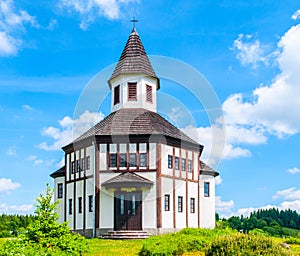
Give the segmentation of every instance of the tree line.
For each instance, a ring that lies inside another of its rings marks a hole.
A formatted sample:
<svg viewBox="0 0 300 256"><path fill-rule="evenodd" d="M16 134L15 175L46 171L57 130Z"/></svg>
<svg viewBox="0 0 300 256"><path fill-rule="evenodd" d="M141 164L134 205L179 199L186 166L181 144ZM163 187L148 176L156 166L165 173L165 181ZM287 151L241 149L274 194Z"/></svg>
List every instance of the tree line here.
<svg viewBox="0 0 300 256"><path fill-rule="evenodd" d="M27 226L34 221L37 217L34 215L11 215L3 214L1 215L0 216L0 238L7 237L11 237L16 236L20 233L26 230Z"/></svg>
<svg viewBox="0 0 300 256"><path fill-rule="evenodd" d="M298 235L300 228L300 215L294 210L289 209L285 210L280 210L277 208L272 208L270 209L260 209L251 213L249 217L239 216L233 216L227 219L222 219L223 224L242 232L247 233L252 230L255 230L264 232L274 236L290 235L294 236ZM217 215L217 221L219 218Z"/></svg>

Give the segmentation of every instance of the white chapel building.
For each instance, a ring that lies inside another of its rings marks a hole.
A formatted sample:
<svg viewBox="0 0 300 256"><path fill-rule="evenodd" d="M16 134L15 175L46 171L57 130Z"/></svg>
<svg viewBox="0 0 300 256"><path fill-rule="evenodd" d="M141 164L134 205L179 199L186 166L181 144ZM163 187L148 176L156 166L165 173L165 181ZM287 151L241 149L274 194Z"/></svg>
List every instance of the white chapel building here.
<svg viewBox="0 0 300 256"><path fill-rule="evenodd" d="M203 146L189 137L157 113L157 91L160 87L160 81L152 67L135 27L130 35L116 67L108 82L111 92L111 114L98 123L71 143L63 147L65 154L65 165L50 176L54 178L55 194L55 200L60 202L58 210L60 222L68 221L71 229L88 237L93 237L105 234L111 231L144 231L150 234L157 234L176 231L186 227L192 227L215 228L215 177L220 175L200 160Z"/></svg>

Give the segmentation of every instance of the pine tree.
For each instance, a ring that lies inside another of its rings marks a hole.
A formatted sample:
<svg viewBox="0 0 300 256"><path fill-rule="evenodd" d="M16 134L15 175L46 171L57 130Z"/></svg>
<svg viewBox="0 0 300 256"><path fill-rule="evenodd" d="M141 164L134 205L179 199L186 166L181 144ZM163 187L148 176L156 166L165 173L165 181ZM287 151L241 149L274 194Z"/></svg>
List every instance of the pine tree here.
<svg viewBox="0 0 300 256"><path fill-rule="evenodd" d="M29 256L34 255L44 256L77 255L81 255L87 249L85 239L79 235L71 232L66 222L61 224L57 222L58 218L58 214L54 211L57 207L57 202L53 203L51 201L53 194L53 190L47 185L45 195L40 195L37 199L36 209L35 212L38 218L34 222L30 223L26 231L17 238L13 240L7 240L4 244L2 251L0 249L0 255L6 256L11 255Z"/></svg>

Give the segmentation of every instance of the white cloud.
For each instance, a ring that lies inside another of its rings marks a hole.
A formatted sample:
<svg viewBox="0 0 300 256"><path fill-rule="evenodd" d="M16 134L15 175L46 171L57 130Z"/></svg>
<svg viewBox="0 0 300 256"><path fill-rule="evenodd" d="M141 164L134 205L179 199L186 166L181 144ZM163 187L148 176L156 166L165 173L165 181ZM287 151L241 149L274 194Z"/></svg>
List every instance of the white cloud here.
<svg viewBox="0 0 300 256"><path fill-rule="evenodd" d="M22 44L22 40L15 35L21 31L25 31L25 26L29 24L32 27L38 28L39 24L36 21L35 17L31 16L27 11L23 10L19 10L16 8L13 0L2 0L0 3L0 56L5 56L16 55Z"/></svg>
<svg viewBox="0 0 300 256"><path fill-rule="evenodd" d="M14 38L8 34L4 31L0 31L0 56L3 56L16 55L18 51L19 45L21 44L21 40L18 40Z"/></svg>
<svg viewBox="0 0 300 256"><path fill-rule="evenodd" d="M293 14L291 18L294 20L297 20L300 16L300 9L298 10Z"/></svg>
<svg viewBox="0 0 300 256"><path fill-rule="evenodd" d="M300 200L300 190L298 190L294 187L292 187L290 188L278 191L276 193L273 197L273 199L276 199L281 198L285 200Z"/></svg>
<svg viewBox="0 0 300 256"><path fill-rule="evenodd" d="M86 110L79 118L74 120L68 116L66 116L61 120L59 122L60 127L58 128L52 126L44 128L41 135L49 137L55 141L50 145L46 142L42 142L38 147L47 151L52 150L60 150L62 146L64 146L68 144L90 128L99 121L103 119L104 114L100 113L92 113Z"/></svg>
<svg viewBox="0 0 300 256"><path fill-rule="evenodd" d="M47 27L48 30L53 31L58 25L58 23L56 19L51 19Z"/></svg>
<svg viewBox="0 0 300 256"><path fill-rule="evenodd" d="M3 203L1 204L0 205L0 213L11 214L27 214L31 212L33 208L33 205L29 204L17 205L11 205L11 206L4 203Z"/></svg>
<svg viewBox="0 0 300 256"><path fill-rule="evenodd" d="M27 110L30 111L34 109L30 106L31 105L26 104L25 103L22 107L23 110Z"/></svg>
<svg viewBox="0 0 300 256"><path fill-rule="evenodd" d="M32 155L28 157L27 160L31 161L35 164L33 165L40 165L44 163L44 161L40 159L36 158L38 157L34 155ZM49 165L48 163L47 165Z"/></svg>
<svg viewBox="0 0 300 256"><path fill-rule="evenodd" d="M223 181L220 175L216 177L215 180L215 184L218 185L222 184Z"/></svg>
<svg viewBox="0 0 300 256"><path fill-rule="evenodd" d="M80 15L81 19L80 28L83 30L87 30L89 25L95 21L99 17L104 17L110 20L114 20L120 18L125 7L126 7L131 3L138 2L138 0L60 0L59 7L63 10L67 10L70 14L74 12Z"/></svg>
<svg viewBox="0 0 300 256"><path fill-rule="evenodd" d="M300 169L295 167L293 168L288 169L288 172L292 174L295 174L300 172Z"/></svg>
<svg viewBox="0 0 300 256"><path fill-rule="evenodd" d="M12 146L10 147L9 147L6 153L7 155L12 156L16 155L17 154L16 150L16 146Z"/></svg>
<svg viewBox="0 0 300 256"><path fill-rule="evenodd" d="M252 65L253 69L257 67L258 63L263 63L267 65L269 62L269 56L266 55L265 52L261 46L261 45L259 40L254 40L252 35L249 35L239 34L238 38L234 41L232 50L238 51L237 56L237 57L243 65Z"/></svg>
<svg viewBox="0 0 300 256"><path fill-rule="evenodd" d="M17 189L17 188L21 186L20 183L16 182L14 182L10 179L4 178L0 178L0 193L6 192Z"/></svg>
<svg viewBox="0 0 300 256"><path fill-rule="evenodd" d="M253 90L251 100L244 99L241 94L235 94L231 96L224 102L223 107L226 122L232 123L238 125L257 130L262 134L273 134L280 138L287 135L292 135L298 133L300 129L300 113L298 110L300 107L300 102L298 98L300 91L299 83L300 79L300 73L298 68L300 65L300 53L298 49L300 42L300 23L299 25L291 27L281 39L277 45L282 52L278 55L277 61L281 71L275 78L273 83L268 86L262 86Z"/></svg>
<svg viewBox="0 0 300 256"><path fill-rule="evenodd" d="M220 196L216 196L215 199L216 212L219 213L230 213L232 208L234 207L234 201L232 200L226 201L222 201L222 200Z"/></svg>

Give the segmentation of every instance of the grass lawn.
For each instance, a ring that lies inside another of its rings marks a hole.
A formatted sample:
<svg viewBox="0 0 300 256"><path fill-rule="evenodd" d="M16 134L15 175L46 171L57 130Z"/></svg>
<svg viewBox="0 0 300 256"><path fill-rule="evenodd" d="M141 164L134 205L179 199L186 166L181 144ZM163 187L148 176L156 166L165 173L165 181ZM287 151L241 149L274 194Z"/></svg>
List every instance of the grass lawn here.
<svg viewBox="0 0 300 256"><path fill-rule="evenodd" d="M88 239L89 252L84 255L85 256L137 256L143 245L144 240L115 240L101 239L95 238L97 239ZM291 245L291 252L295 255L300 255L300 245ZM204 252L196 252L192 253L187 253L182 256L194 255L195 256L205 256ZM272 238L278 243L285 241L281 238ZM6 239L4 238L0 238L0 248Z"/></svg>
<svg viewBox="0 0 300 256"><path fill-rule="evenodd" d="M7 238L0 238L0 246L3 244L6 239Z"/></svg>
<svg viewBox="0 0 300 256"><path fill-rule="evenodd" d="M90 252L84 255L87 256L119 256L129 256L138 255L138 254L141 249L143 244L143 240L115 240L103 239L99 239L95 238L97 239L88 239L89 251Z"/></svg>

